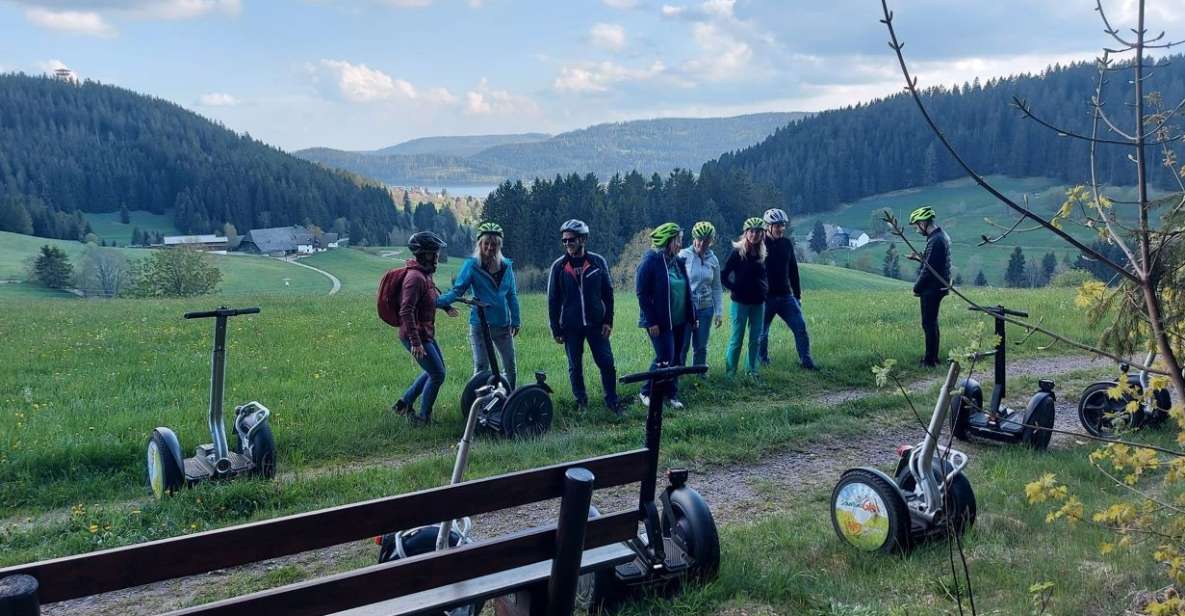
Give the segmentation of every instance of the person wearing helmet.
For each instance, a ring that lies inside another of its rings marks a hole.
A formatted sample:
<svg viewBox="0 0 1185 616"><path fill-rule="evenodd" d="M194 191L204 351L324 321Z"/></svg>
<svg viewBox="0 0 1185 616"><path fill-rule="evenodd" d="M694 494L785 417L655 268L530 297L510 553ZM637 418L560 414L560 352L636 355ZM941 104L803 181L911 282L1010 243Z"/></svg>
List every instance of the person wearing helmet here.
<svg viewBox="0 0 1185 616"><path fill-rule="evenodd" d="M565 254L553 262L549 272L547 291L550 327L555 341L564 345L569 365L569 374L575 400L580 409L587 408L587 395L583 372L583 355L586 342L600 372L605 404L614 414L621 415L623 405L617 394L615 362L609 338L612 332L614 311L614 298L609 268L603 256L587 251L589 228L583 221L573 219L562 224L560 231Z"/></svg>
<svg viewBox="0 0 1185 616"><path fill-rule="evenodd" d="M765 243L767 253L766 264L769 282L769 294L766 301L762 331L759 342L761 363L767 366L770 362L768 348L770 330L775 317L779 317L788 325L794 336L796 348L802 367L808 370L817 370L811 354L809 337L801 306L801 289L798 265L792 240L784 234L790 218L782 209L774 208L766 211L762 217L767 229Z"/></svg>
<svg viewBox="0 0 1185 616"><path fill-rule="evenodd" d="M942 300L949 292L948 286L951 274L950 240L946 233L936 224L936 215L932 207L924 206L912 211L909 221L926 240L926 244L923 254L911 253L908 258L921 263L913 290L914 295L920 298L922 327L925 339L925 351L921 364L926 367L934 367L939 365L940 333L938 319Z"/></svg>
<svg viewBox="0 0 1185 616"><path fill-rule="evenodd" d="M723 307L723 288L721 282L721 264L711 248L717 232L711 222L701 221L692 226L692 247L684 248L679 254L685 264L691 289L692 304L695 312L695 328L684 338L678 361L679 365L686 365L687 352L694 347L693 365L706 365L708 341L713 325L718 328L722 325Z"/></svg>
<svg viewBox="0 0 1185 616"><path fill-rule="evenodd" d="M417 232L409 238L408 247L414 258L408 259L400 293L400 341L423 370L392 408L397 413L407 415L417 424L430 424L434 403L445 378L445 365L440 348L435 338L435 315L439 293L431 277L437 268L439 253L447 244L433 232ZM421 402L420 412L416 413L414 407L417 397ZM448 315L454 316L458 314L455 309L447 308Z"/></svg>
<svg viewBox="0 0 1185 616"><path fill-rule="evenodd" d="M513 389L516 384L516 364L514 338L518 335L521 323L516 281L511 260L502 255L503 228L495 222L483 222L477 228L477 239L473 255L464 261L451 289L438 298L438 305L446 308L471 290L476 299L486 305L485 311L492 341L507 379ZM474 374L490 369L484 335L475 309L470 309L469 340L473 355Z"/></svg>
<svg viewBox="0 0 1185 616"><path fill-rule="evenodd" d="M730 311L731 333L726 354L726 374L733 377L736 373L747 327L749 336L746 369L749 375L755 377L758 371L759 359L759 338L763 327L765 303L769 286L766 267L765 224L761 218L752 217L744 222L741 237L732 244L733 248L721 272L722 285L729 290L732 303Z"/></svg>
<svg viewBox="0 0 1185 616"><path fill-rule="evenodd" d="M655 351L655 357L651 365L651 371L661 364L682 365L678 351L682 349L689 332L696 327L696 317L691 295L688 273L678 251L682 249L682 229L675 223L669 222L658 226L649 234L653 248L644 255L636 271L636 292L640 309L639 326L647 331ZM685 405L678 399L677 379L672 385L671 395L666 402L671 408L680 409ZM651 388L648 380L643 384L639 397L643 405L649 406Z"/></svg>

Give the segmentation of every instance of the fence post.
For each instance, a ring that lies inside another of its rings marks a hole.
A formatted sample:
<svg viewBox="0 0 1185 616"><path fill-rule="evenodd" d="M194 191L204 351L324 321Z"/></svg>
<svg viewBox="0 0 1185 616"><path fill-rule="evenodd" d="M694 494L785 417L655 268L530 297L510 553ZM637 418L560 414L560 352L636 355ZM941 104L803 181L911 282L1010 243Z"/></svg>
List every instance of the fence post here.
<svg viewBox="0 0 1185 616"><path fill-rule="evenodd" d="M38 581L33 576L21 574L0 578L0 616L39 616Z"/></svg>
<svg viewBox="0 0 1185 616"><path fill-rule="evenodd" d="M572 615L575 605L576 593L591 501L595 478L589 470L580 467L568 469L565 474L565 483L557 527L557 550L553 560L548 585L548 614L553 616Z"/></svg>

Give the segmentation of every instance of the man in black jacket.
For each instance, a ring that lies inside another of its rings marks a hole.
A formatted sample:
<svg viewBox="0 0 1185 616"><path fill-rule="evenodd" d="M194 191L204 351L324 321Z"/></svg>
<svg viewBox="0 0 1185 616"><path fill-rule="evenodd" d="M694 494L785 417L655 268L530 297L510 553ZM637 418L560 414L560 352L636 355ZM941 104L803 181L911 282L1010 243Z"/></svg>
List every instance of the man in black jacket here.
<svg viewBox="0 0 1185 616"><path fill-rule="evenodd" d="M566 253L552 263L547 288L550 327L555 341L565 346L569 367L569 374L574 396L580 409L588 406L583 371L583 354L586 341L600 372L606 406L616 414L621 415L623 403L617 396L615 363L609 338L612 331L614 311L614 298L609 269L604 257L586 250L589 228L583 221L572 219L561 225L561 239Z"/></svg>
<svg viewBox="0 0 1185 616"><path fill-rule="evenodd" d="M913 289L913 293L920 298L922 323L925 339L925 355L921 362L923 366L932 367L939 365L939 338L940 334L938 320L941 301L949 292L948 286L951 274L950 240L947 235L935 222L936 215L931 207L922 207L912 211L909 222L927 239L923 255L912 254L908 257L921 263Z"/></svg>

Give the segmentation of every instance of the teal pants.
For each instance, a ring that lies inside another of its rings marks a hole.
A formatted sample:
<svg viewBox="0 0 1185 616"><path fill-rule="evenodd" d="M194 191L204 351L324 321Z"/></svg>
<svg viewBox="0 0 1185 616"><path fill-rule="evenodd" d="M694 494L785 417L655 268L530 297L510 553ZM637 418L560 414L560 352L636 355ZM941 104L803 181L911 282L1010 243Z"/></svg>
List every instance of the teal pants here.
<svg viewBox="0 0 1185 616"><path fill-rule="evenodd" d="M749 336L746 368L748 373L754 376L757 372L760 346L759 339L764 329L764 304L749 305L732 302L730 309L731 332L726 355L726 373L733 376L736 372L747 327Z"/></svg>

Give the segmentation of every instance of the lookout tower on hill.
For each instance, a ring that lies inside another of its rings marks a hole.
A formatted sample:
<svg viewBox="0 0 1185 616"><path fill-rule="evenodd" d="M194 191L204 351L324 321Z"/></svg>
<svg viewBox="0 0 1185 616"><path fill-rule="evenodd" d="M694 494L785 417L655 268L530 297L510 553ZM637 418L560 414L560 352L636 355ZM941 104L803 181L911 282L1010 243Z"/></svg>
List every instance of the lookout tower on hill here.
<svg viewBox="0 0 1185 616"><path fill-rule="evenodd" d="M56 80L62 81L76 85L80 84L80 79L75 71L66 67L60 67L62 68L55 69L53 73L53 78Z"/></svg>

